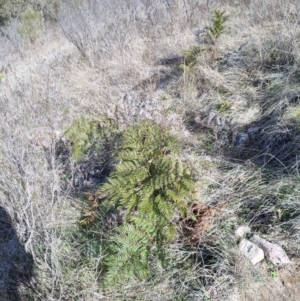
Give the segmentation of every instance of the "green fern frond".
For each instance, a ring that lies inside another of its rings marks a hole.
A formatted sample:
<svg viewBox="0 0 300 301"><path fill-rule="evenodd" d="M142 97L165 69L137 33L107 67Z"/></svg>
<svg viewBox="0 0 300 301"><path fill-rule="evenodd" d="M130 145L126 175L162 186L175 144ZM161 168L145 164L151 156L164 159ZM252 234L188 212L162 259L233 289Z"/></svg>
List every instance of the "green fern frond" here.
<svg viewBox="0 0 300 301"><path fill-rule="evenodd" d="M142 123L127 128L123 135L121 144L117 152L117 158L119 163L109 178L107 183L102 186L99 191L108 195L107 201L114 202L117 207L125 213L126 224L118 228L109 251L110 255L107 258L107 281L115 283L125 282L134 279L142 280L147 278L149 274L149 259L157 256L163 261L166 255L165 248L176 236L176 225L172 222L175 212L179 212L182 216L187 214L187 201L191 196L194 182L192 174L179 157L179 142L166 129L150 121L143 121Z"/></svg>
<svg viewBox="0 0 300 301"><path fill-rule="evenodd" d="M149 273L149 267L148 262L150 254L150 250L149 246L151 245L155 238L152 228L148 226L147 221L141 222L140 220L136 220L136 224L126 224L118 229L118 233L114 238L109 250L110 254L106 259L107 270L106 277L106 284L125 283L131 280L142 280L146 279Z"/></svg>
<svg viewBox="0 0 300 301"><path fill-rule="evenodd" d="M72 146L72 156L75 161L79 161L90 151L96 150L97 152L101 151L102 144L101 141L107 137L110 137L112 134L117 132L117 125L114 120L107 117L103 115L88 119L89 118L81 118L75 121L65 132L66 137L70 139Z"/></svg>

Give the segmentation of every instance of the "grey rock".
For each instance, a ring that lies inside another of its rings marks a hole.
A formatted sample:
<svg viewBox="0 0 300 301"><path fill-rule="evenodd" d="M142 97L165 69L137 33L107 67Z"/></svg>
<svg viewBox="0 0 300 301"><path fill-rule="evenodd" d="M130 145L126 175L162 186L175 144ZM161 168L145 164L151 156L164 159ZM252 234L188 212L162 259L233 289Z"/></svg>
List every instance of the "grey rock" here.
<svg viewBox="0 0 300 301"><path fill-rule="evenodd" d="M241 253L242 254L250 260L250 262L254 265L260 262L264 259L264 253L262 249L260 248L255 244L246 239L242 239L239 245L239 250Z"/></svg>
<svg viewBox="0 0 300 301"><path fill-rule="evenodd" d="M246 225L241 225L243 226L239 226L235 231L235 236L239 238L241 238L245 237L246 234L251 232L251 231L250 227Z"/></svg>
<svg viewBox="0 0 300 301"><path fill-rule="evenodd" d="M278 244L268 242L268 241L262 238L257 235L255 235L251 238L251 242L255 243L258 246L264 251L266 256L273 264L278 265L286 264L290 264L291 262L286 253Z"/></svg>

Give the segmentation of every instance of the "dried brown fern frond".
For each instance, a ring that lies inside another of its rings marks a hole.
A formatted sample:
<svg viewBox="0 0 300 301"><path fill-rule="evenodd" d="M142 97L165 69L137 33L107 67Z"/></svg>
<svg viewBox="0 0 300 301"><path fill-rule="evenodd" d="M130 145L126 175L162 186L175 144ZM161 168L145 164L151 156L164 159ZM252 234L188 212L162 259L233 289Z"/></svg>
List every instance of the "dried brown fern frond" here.
<svg viewBox="0 0 300 301"><path fill-rule="evenodd" d="M82 226L86 226L92 223L97 219L98 215L97 211L100 204L107 196L107 194L104 194L100 195L91 193L88 193L84 194L84 197L87 201L87 206L79 206L80 209L82 213L81 221L78 223Z"/></svg>
<svg viewBox="0 0 300 301"><path fill-rule="evenodd" d="M195 217L195 219L186 218L181 220L180 225L182 232L183 236L183 240L185 244L189 245L201 242L203 239L204 235L208 233L211 229L216 218L221 215L224 210L228 204L228 200L214 207L206 205L202 203L195 203L195 202L191 204L191 210Z"/></svg>

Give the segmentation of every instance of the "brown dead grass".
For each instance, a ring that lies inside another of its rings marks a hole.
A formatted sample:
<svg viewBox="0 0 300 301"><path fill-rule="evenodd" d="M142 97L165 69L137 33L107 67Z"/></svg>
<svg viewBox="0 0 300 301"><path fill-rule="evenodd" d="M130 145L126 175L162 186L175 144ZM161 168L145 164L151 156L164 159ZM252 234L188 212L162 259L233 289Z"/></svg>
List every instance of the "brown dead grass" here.
<svg viewBox="0 0 300 301"><path fill-rule="evenodd" d="M116 4L121 9L117 23L112 13L98 17L103 11L93 12L86 16L66 11L59 23L70 31L67 39L61 29L48 24L44 34L33 44L26 44L17 36L16 23L4 29L1 38L0 68L4 78L0 81L1 121L0 125L1 147L1 189L7 192L1 200L11 213L15 213L20 236L32 252L38 264L37 271L43 283L38 289L43 299L52 300L93 300L98 299L119 300L99 293L98 272L99 257L90 258L85 249L86 258L81 259L76 234L71 242L67 242L70 230L78 221L81 212L82 224L93 223L97 217L97 209L101 200L98 196L88 195L86 204L70 209L69 190L60 182L61 170L53 157L50 171L46 159L47 155L28 146L26 133L34 128L48 126L64 131L77 117L102 113L113 115L116 107L120 108L125 123L135 122L148 116L167 125L184 141L193 140L184 150L189 153L193 147L197 177L203 177L199 193L207 202L201 204L198 200L190 206L196 220L187 219L180 222L185 245L205 245L205 240L212 228L219 237L221 259L216 255L216 265L207 271L208 285L202 284L200 291L190 289L194 295L189 300L203 300L202 292L210 287L217 291L228 287L222 284L225 278L238 282L242 279L246 286L253 281L253 275L233 272L227 245L228 234L218 230L220 217L227 214L228 229L240 222L229 202L223 201L232 198L238 210L246 199L261 200L262 193L257 191L261 181L259 167L252 168L257 174L255 180L245 168L252 158L248 156L235 156L236 161L222 173L217 164L207 161L207 170L200 166L199 157L208 155L199 140L205 134L201 128L198 135L191 135L183 124L184 113L207 107L216 110L216 105L223 101L230 103L231 109L222 114L229 119L235 132L261 117L261 104L272 110L277 107L289 84L288 79L276 90L275 97L266 98L273 88L265 79L280 65L294 63L278 71L286 79L296 75L299 67L299 50L298 1L271 0L235 1L234 8L231 1L192 1L153 1L145 10L142 6L142 1L124 1ZM194 32L210 24L211 12L215 8L226 11L230 16L225 33L220 39L215 55L216 62L212 62L210 53L205 57L199 58L199 64L193 73L185 75L176 71L177 66L159 66L159 60L181 55L183 50L196 43ZM254 292L259 300L297 300L296 288L299 282L298 272L294 271L287 276L282 275L285 297L280 294L274 296L277 281L267 289L261 284L246 294L249 301L257 300L250 294ZM151 287L144 300L183 300L185 296L174 296L172 291L186 291L188 280L178 288L177 275L163 286L165 297ZM293 213L298 207L298 200L294 195L290 197L289 211ZM294 235L299 241L299 223L295 219L293 226ZM133 11L126 9L130 3L138 4ZM132 101L126 100L122 95L134 95ZM67 265L61 265L58 258L63 258ZM94 0L82 3L106 3ZM220 205L208 205L222 199ZM265 191L272 190L266 183ZM243 292L237 300L243 300ZM225 300L217 297L211 300Z"/></svg>
<svg viewBox="0 0 300 301"><path fill-rule="evenodd" d="M190 245L204 243L204 239L205 235L210 231L215 221L224 211L228 205L228 200L216 206L208 206L204 204L200 203L191 203L191 211L194 215L196 219L184 219L180 222L180 226L182 230L183 236L183 240L185 244Z"/></svg>
<svg viewBox="0 0 300 301"><path fill-rule="evenodd" d="M257 281L253 281L250 277L247 282L238 289L237 292L229 297L229 301L283 301L287 300L294 301L298 301L299 299L300 269L299 271L299 260L296 260L291 266L279 268L274 268L274 269L266 264L261 264L259 268L260 270L260 278L257 279ZM271 271L273 271L273 277L271 277ZM246 269L254 269L250 267Z"/></svg>

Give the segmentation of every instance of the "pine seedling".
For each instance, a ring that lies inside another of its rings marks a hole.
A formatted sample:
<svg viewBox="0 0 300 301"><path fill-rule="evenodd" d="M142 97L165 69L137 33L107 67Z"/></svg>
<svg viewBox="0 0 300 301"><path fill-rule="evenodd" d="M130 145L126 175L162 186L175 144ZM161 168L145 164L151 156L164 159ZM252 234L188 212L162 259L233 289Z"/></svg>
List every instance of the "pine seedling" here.
<svg viewBox="0 0 300 301"><path fill-rule="evenodd" d="M216 42L224 32L226 27L225 26L225 22L228 20L229 16L224 14L226 13L224 11L222 12L218 10L214 10L214 14L212 22L213 22L212 26L209 27L209 33L208 33L211 39L213 44L217 43Z"/></svg>
<svg viewBox="0 0 300 301"><path fill-rule="evenodd" d="M190 46L188 50L185 50L182 52L184 56L184 63L179 66L183 71L187 72L191 72L196 65L198 56L200 55L203 50L203 47L201 46Z"/></svg>

